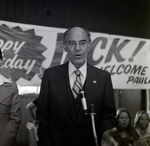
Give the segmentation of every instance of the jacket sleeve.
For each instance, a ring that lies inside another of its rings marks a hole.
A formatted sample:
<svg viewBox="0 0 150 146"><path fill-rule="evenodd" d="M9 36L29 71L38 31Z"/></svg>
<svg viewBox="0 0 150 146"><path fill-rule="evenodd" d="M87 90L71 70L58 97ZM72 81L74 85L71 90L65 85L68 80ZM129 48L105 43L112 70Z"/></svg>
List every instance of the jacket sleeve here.
<svg viewBox="0 0 150 146"><path fill-rule="evenodd" d="M106 79L105 86L104 96L103 99L102 110L101 112L99 124L100 125L99 127L100 135L101 137L103 133L108 130L113 128L115 125L116 108L115 105L114 96L112 84L110 75L109 73Z"/></svg>
<svg viewBox="0 0 150 146"><path fill-rule="evenodd" d="M20 125L21 119L20 103L19 97L18 94L18 90L17 86L13 81L13 85L14 91L10 96L10 100L12 101L11 104L9 114L9 120L0 138L0 145L3 146L11 146L14 141Z"/></svg>
<svg viewBox="0 0 150 146"><path fill-rule="evenodd" d="M49 82L48 75L45 73L47 73L45 70L43 77L41 85L40 93L38 98L37 109L37 117L39 125L38 126L38 136L39 140L38 142L38 146L50 146L50 132L49 128L50 124L50 112L49 107L50 103L49 92L50 88L49 87Z"/></svg>

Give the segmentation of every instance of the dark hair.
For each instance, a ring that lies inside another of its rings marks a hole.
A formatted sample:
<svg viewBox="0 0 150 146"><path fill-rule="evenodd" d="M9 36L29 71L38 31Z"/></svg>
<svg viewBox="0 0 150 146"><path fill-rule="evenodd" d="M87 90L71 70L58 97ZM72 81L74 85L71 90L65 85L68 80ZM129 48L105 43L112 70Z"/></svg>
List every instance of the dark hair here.
<svg viewBox="0 0 150 146"><path fill-rule="evenodd" d="M116 126L119 131L121 131L121 126L120 128L118 124L119 118L121 113L124 112L128 114L130 121L129 120L129 125L127 126L127 130L131 128L131 120L132 120L129 112L124 108L119 108L121 109L117 110L116 121Z"/></svg>
<svg viewBox="0 0 150 146"><path fill-rule="evenodd" d="M139 137L137 133L134 128L133 128L131 124L131 120L132 120L129 112L124 108L120 108L117 112L116 119L116 127L118 132L121 132L122 131L121 127L118 126L118 121L121 113L124 112L128 114L130 120L129 124L126 129L127 135L128 133L127 137L132 140L132 138L135 140L139 139Z"/></svg>
<svg viewBox="0 0 150 146"><path fill-rule="evenodd" d="M124 112L128 114L130 120L129 124L126 129L125 131L127 132L127 138L129 141L131 141L129 140L134 141L139 139L139 136L136 131L131 124L131 120L132 120L129 112L124 108L120 108L117 112L116 119L116 126L118 132L120 132L114 135L114 136L118 138L120 136L119 134L123 129L121 127L120 128L118 124L119 118L121 113Z"/></svg>
<svg viewBox="0 0 150 146"><path fill-rule="evenodd" d="M2 60L3 59L1 49L0 50L0 60Z"/></svg>
<svg viewBox="0 0 150 146"><path fill-rule="evenodd" d="M73 28L75 27L72 27L68 29L64 32L63 39L64 43L65 41L66 37L69 31ZM89 37L89 41L91 42L91 36L89 31L85 28L79 27L81 28L86 32L88 37Z"/></svg>

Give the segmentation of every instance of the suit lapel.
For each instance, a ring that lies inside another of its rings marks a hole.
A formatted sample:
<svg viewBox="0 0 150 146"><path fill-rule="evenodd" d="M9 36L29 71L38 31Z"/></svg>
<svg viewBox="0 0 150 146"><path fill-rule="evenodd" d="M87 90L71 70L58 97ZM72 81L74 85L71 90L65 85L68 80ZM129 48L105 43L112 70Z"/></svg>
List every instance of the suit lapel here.
<svg viewBox="0 0 150 146"><path fill-rule="evenodd" d="M87 107L89 110L90 106L90 103L91 105L93 98L94 100L95 94L98 88L99 80L97 78L97 74L98 74L97 70L93 69L95 68L91 66L92 65L87 64L87 76L85 84L85 95L87 103ZM84 115L83 110L83 108L81 107L77 121L78 123Z"/></svg>
<svg viewBox="0 0 150 146"><path fill-rule="evenodd" d="M12 83L5 83L1 86L0 87L0 103L4 101L8 96L9 98L9 95L13 93Z"/></svg>
<svg viewBox="0 0 150 146"><path fill-rule="evenodd" d="M68 69L68 63L67 63L63 65L61 70L57 70L57 72L56 79L55 79L58 89L58 93L59 91L62 100L70 116L73 120L75 123L75 114L73 109L72 100L72 95L70 91L71 91L70 86L69 80Z"/></svg>
<svg viewBox="0 0 150 146"><path fill-rule="evenodd" d="M76 121L75 114L73 108L72 97L69 80L68 69L68 63L67 63L63 65L61 71L60 69L58 70L57 71L56 79L55 79L61 99L63 102L65 106L68 113L75 123ZM97 74L98 74L97 70L95 70L92 66L88 64L87 67L87 77L85 83L85 93L87 104L88 109L90 108L90 104L91 104L93 99L94 99L95 94L98 87L99 81L97 78ZM84 115L82 105L79 112L79 115L77 119L77 123L79 122Z"/></svg>
<svg viewBox="0 0 150 146"><path fill-rule="evenodd" d="M88 65L87 72L87 76L85 89L85 93L87 100L87 104L88 108L89 108L92 101L95 96L95 94L98 88L99 83L99 79L97 77L98 73L96 69L95 71L94 68L92 66Z"/></svg>

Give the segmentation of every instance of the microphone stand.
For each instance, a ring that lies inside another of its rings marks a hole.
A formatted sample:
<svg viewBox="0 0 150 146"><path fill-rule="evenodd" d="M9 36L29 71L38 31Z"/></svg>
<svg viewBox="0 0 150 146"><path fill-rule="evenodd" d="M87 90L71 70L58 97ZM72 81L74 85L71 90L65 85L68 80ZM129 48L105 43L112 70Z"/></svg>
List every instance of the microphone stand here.
<svg viewBox="0 0 150 146"><path fill-rule="evenodd" d="M95 142L95 146L98 146L98 142L97 137L95 126L94 115L95 117L96 113L94 113L94 104L91 104L91 111L90 116L91 114L92 128ZM87 107L86 100L83 89L80 93L82 96L81 95L81 100L84 112L84 113L87 118L88 114L88 110Z"/></svg>
<svg viewBox="0 0 150 146"><path fill-rule="evenodd" d="M94 117L96 114L94 111L94 104L91 104L91 111L90 115L91 115L92 126L94 138L95 142L95 146L98 146L97 133L96 135L95 122Z"/></svg>

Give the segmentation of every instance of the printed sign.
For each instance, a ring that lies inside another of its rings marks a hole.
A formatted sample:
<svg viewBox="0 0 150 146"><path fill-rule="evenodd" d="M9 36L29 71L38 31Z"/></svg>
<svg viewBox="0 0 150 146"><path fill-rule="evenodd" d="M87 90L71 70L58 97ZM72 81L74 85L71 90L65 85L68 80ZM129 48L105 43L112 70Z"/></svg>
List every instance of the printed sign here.
<svg viewBox="0 0 150 146"><path fill-rule="evenodd" d="M5 59L4 65L0 67L0 73L9 78L13 79L19 85L25 85L29 86L36 85L40 85L44 70L47 68L59 65L67 61L67 55L64 51L63 40L63 34L66 29L48 27L7 22L5 21L0 21L0 49L2 50L4 59ZM88 55L88 62L96 67L110 72L113 84L114 89L150 89L150 40L147 39L137 38L99 33L90 32L91 36L91 49Z"/></svg>

